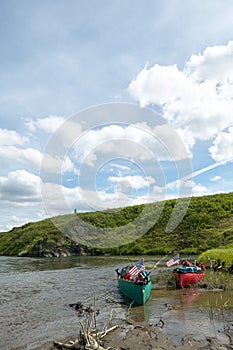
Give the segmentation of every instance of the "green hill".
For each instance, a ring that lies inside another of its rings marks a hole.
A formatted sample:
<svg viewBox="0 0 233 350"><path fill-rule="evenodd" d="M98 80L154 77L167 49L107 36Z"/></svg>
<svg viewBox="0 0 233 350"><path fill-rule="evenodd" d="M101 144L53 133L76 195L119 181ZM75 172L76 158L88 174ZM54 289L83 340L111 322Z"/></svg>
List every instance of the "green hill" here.
<svg viewBox="0 0 233 350"><path fill-rule="evenodd" d="M26 224L21 227L15 227L11 231L0 233L0 255L29 256L52 256L90 254L101 254L105 253L112 254L138 255L147 254L166 254L176 250L184 254L199 254L208 249L232 245L233 241L233 193L227 193L208 196L192 197L182 221L178 225L174 225L175 229L170 232L166 228L178 202L180 208L187 206L187 199L171 200L161 202L103 211L64 215L54 218ZM98 228L96 232L93 227ZM172 216L174 221L176 217Z"/></svg>

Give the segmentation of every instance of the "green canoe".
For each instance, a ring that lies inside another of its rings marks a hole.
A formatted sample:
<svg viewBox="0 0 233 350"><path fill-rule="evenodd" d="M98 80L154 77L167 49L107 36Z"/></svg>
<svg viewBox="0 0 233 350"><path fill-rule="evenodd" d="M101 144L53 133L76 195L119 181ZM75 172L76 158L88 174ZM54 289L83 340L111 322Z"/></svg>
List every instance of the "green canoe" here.
<svg viewBox="0 0 233 350"><path fill-rule="evenodd" d="M138 304L141 305L145 304L149 297L151 293L152 286L152 282L150 281L146 284L144 285L140 283L137 283L129 281L122 279L118 278L118 284L119 290L126 296L129 301L133 301Z"/></svg>

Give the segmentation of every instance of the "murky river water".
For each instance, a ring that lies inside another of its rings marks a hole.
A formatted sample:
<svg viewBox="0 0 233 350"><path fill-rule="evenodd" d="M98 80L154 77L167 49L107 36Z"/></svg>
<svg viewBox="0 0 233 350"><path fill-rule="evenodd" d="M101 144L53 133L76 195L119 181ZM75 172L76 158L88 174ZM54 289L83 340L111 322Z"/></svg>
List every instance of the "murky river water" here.
<svg viewBox="0 0 233 350"><path fill-rule="evenodd" d="M18 348L30 350L40 346L49 341L60 340L70 336L77 336L81 324L75 310L68 305L80 301L92 304L95 296L96 305L101 311L97 321L104 325L108 320L111 312L116 317L125 318L126 314L135 321L157 324L161 318L165 324L165 331L172 336L175 344L179 345L181 335L188 334L202 334L224 338L224 327L233 324L233 292L210 291L195 289L187 289L183 290L167 289L167 280L172 279L172 275L166 267L154 269L151 274L154 288L151 297L144 307L134 307L128 312L126 306L119 303L123 300L117 288L115 268L128 263L127 258L123 257L75 257L55 259L40 259L0 257L0 350L14 350ZM157 262L156 258L147 257L147 264ZM109 302L109 298L114 300L119 302Z"/></svg>

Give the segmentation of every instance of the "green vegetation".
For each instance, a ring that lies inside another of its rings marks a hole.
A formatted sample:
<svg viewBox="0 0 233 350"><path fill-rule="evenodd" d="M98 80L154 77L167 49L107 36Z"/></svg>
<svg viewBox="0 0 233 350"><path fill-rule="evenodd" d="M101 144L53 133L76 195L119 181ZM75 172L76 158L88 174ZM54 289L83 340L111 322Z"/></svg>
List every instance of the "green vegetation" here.
<svg viewBox="0 0 233 350"><path fill-rule="evenodd" d="M211 249L224 249L224 260L226 264L233 260L232 251L223 248L231 249L233 244L233 193L228 193L209 196L191 198L185 214L179 225L175 224L176 216L170 214L187 207L187 199L171 200L161 202L103 211L64 215L15 228L8 232L0 233L0 255L54 256L85 253L89 254L136 255L150 255L171 253L175 250L179 251L182 255L199 254ZM108 238L112 244L105 246L106 236L106 229L109 229ZM166 229L171 223L172 216L175 228L171 230ZM100 228L98 237L93 227ZM117 236L113 228L119 228ZM124 232L124 240L123 240L120 232ZM205 262L205 254L201 257ZM207 256L212 256L209 250Z"/></svg>
<svg viewBox="0 0 233 350"><path fill-rule="evenodd" d="M203 261L204 264L209 264L209 259L215 261L215 262L219 261L220 264L227 267L233 263L233 244L232 247L226 248L211 249L204 252L200 255L198 259L199 261Z"/></svg>
<svg viewBox="0 0 233 350"><path fill-rule="evenodd" d="M8 232L0 233L0 255L5 255L14 256L18 255L23 256L34 256L38 257L49 256L54 256L67 255L71 252L75 254L80 252L81 247L76 245L76 244L66 237L62 233L52 222L49 218L48 219L34 223L30 223L26 224L21 227L14 228Z"/></svg>
<svg viewBox="0 0 233 350"><path fill-rule="evenodd" d="M233 281L232 274L231 274L227 272L218 271L220 272L215 272L208 270L206 270L205 272L204 281L203 281L207 286L208 284L208 288L214 289L216 288L231 291L233 291Z"/></svg>

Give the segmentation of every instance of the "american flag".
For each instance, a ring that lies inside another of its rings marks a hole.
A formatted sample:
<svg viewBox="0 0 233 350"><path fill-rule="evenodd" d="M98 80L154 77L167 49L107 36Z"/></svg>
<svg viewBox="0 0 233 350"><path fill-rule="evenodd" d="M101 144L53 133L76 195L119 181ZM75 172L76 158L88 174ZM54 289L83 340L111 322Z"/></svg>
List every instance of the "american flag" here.
<svg viewBox="0 0 233 350"><path fill-rule="evenodd" d="M178 254L175 256L170 260L166 262L166 265L169 267L175 264L179 264L180 258L179 259L179 254Z"/></svg>
<svg viewBox="0 0 233 350"><path fill-rule="evenodd" d="M129 271L129 272L131 275L132 276L137 276L140 272L145 270L144 261L143 257L142 259L139 260L136 265L133 266Z"/></svg>

